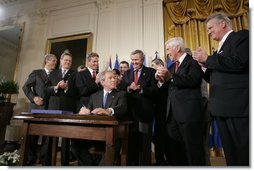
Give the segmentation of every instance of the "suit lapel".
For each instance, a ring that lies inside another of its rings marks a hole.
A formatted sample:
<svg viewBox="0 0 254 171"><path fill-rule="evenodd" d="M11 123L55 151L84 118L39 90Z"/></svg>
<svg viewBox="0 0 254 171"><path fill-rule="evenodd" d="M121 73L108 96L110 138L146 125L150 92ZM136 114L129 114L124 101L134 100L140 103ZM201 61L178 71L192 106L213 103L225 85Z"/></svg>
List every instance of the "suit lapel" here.
<svg viewBox="0 0 254 171"><path fill-rule="evenodd" d="M72 70L70 68L67 73L65 75L63 79L65 80L69 80L68 79L71 75L72 74Z"/></svg>
<svg viewBox="0 0 254 171"><path fill-rule="evenodd" d="M134 70L132 69L130 69L130 72L128 73L130 73L128 78L130 79L130 83L134 82Z"/></svg>
<svg viewBox="0 0 254 171"><path fill-rule="evenodd" d="M184 68L188 61L189 61L190 57L188 54L186 56L180 65L176 73L179 73L180 72L182 68ZM175 65L175 64L174 63L174 65Z"/></svg>
<svg viewBox="0 0 254 171"><path fill-rule="evenodd" d="M107 108L111 106L112 106L112 104L115 98L116 90L112 90L112 91L108 96L107 100L106 105Z"/></svg>
<svg viewBox="0 0 254 171"><path fill-rule="evenodd" d="M140 74L138 82L139 84L144 82L146 77L147 73L146 74L147 71L145 66L144 65Z"/></svg>
<svg viewBox="0 0 254 171"><path fill-rule="evenodd" d="M99 102L98 107L103 107L103 101L104 95L104 91L103 90L99 92L101 93L97 94L99 95L98 99L98 101L99 99L98 104Z"/></svg>
<svg viewBox="0 0 254 171"><path fill-rule="evenodd" d="M230 33L224 42L219 50L219 52L216 51L217 54L222 54L223 52L223 50L225 47L226 46L231 43L226 43L228 42L233 38L235 34L234 35L235 32L234 31Z"/></svg>
<svg viewBox="0 0 254 171"><path fill-rule="evenodd" d="M49 78L45 70L44 69L40 69L42 70L39 72L41 79L45 82L43 83L47 83L49 80Z"/></svg>
<svg viewBox="0 0 254 171"><path fill-rule="evenodd" d="M87 70L86 68L85 73L87 75L87 79L88 77L90 81L93 81L92 75L91 74L88 68Z"/></svg>
<svg viewBox="0 0 254 171"><path fill-rule="evenodd" d="M62 80L62 70L60 68L57 73L57 78L60 80Z"/></svg>

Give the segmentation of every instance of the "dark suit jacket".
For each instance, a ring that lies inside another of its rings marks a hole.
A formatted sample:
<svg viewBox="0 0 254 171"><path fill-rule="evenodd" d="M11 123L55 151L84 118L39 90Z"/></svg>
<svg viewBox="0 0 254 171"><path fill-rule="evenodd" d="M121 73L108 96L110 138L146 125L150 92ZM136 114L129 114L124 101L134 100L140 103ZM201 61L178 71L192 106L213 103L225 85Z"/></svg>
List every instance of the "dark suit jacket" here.
<svg viewBox="0 0 254 171"><path fill-rule="evenodd" d="M52 71L50 74L50 85L47 89L48 93L50 94L49 103L49 109L62 110L71 111L76 112L77 98L77 89L75 84L76 76L76 72L73 70L69 69L64 78L62 78L62 73L61 69L57 69L59 70ZM56 93L53 88L53 87L57 85L59 81L64 80L68 81L68 89L66 92L62 89L58 89L58 90Z"/></svg>
<svg viewBox="0 0 254 171"><path fill-rule="evenodd" d="M199 121L204 121L208 120L208 116L205 114L204 107L202 103L201 89L200 87L202 79L203 73L202 69L196 61L188 54L183 61L175 74L173 74L172 79L167 82L168 86L167 114L169 120L172 115L176 121L180 122ZM174 63L169 69L171 73L174 73L175 67Z"/></svg>
<svg viewBox="0 0 254 171"><path fill-rule="evenodd" d="M127 100L126 93L123 91L117 90L113 90L108 96L105 108L113 108L115 113L114 116L118 119L124 119L126 115L127 109ZM101 90L97 92L93 94L92 94L87 107L88 108L91 110L95 109L96 108L101 108L103 105L103 99L104 93L103 95L103 90Z"/></svg>
<svg viewBox="0 0 254 171"><path fill-rule="evenodd" d="M143 66L138 82L138 83L143 89L143 94L138 91L136 91L128 92L128 106L130 107L130 111L132 115L132 118L136 121L147 122L149 123L153 121L154 116L155 112L154 107L154 102L155 92L157 89L157 82L155 79L155 73L156 71L152 68L147 67ZM125 72L122 78L120 83L119 88L127 92L127 87L130 86L134 79L134 73L132 69L129 69L129 70Z"/></svg>
<svg viewBox="0 0 254 171"><path fill-rule="evenodd" d="M93 79L91 74L87 68L86 70L79 72L77 72L76 81L76 85L78 89L78 95L80 99L79 102L78 109L76 110L80 110L80 108L84 105L86 106L88 104L90 96L94 93L100 89L101 89L101 87L97 85Z"/></svg>
<svg viewBox="0 0 254 171"><path fill-rule="evenodd" d="M221 48L219 53L215 52L213 55L208 57L206 64L207 69L205 74L205 78L210 84L210 106L212 115L216 116L231 117L245 117L249 116L249 31L243 29L242 31L230 33L226 40Z"/></svg>
<svg viewBox="0 0 254 171"><path fill-rule="evenodd" d="M48 96L45 90L46 90L45 88L47 87L49 83L49 79L44 69L40 69L36 70L33 70L30 74L22 89L23 89L24 93L30 101L31 103L31 108L34 109L40 108L41 109L46 109L48 104ZM35 96L39 96L43 98L44 100L44 104L41 106L36 105L33 100L33 99Z"/></svg>

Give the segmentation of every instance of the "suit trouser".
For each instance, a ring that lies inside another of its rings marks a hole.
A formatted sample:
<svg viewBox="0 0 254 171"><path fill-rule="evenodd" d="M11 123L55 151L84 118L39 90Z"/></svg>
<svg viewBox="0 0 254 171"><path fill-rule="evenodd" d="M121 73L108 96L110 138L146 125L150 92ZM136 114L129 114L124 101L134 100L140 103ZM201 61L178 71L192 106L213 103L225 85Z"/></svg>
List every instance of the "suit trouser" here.
<svg viewBox="0 0 254 171"><path fill-rule="evenodd" d="M167 158L166 154L165 153L167 144L166 143L165 138L167 135L167 125L165 121L155 120L154 133L154 140L153 140L155 148L155 155L156 163L160 165L160 164L164 164L166 159L165 160L165 156Z"/></svg>
<svg viewBox="0 0 254 171"><path fill-rule="evenodd" d="M208 146L207 142L208 134L207 130L208 126L207 127L208 122L177 122L173 117L168 124L168 133L169 137L168 141L169 151L168 151L170 158L168 159L170 165L183 166L188 166L186 165L195 166L204 166L208 165L207 160L207 146Z"/></svg>
<svg viewBox="0 0 254 171"><path fill-rule="evenodd" d="M81 166L92 166L93 164L93 162L91 154L89 152L89 148L90 148L92 143L91 141L76 139L72 139L71 142L72 140L71 144L72 152L75 157L78 161L78 165Z"/></svg>
<svg viewBox="0 0 254 171"><path fill-rule="evenodd" d="M61 147L61 165L64 166L69 166L69 162L70 148L70 139L68 138L62 138Z"/></svg>
<svg viewBox="0 0 254 171"><path fill-rule="evenodd" d="M28 145L29 143L27 154L28 154L27 161L27 165L35 164L37 159L37 148L39 136L33 135L29 135L28 138ZM48 165L50 163L50 159L47 156L51 154L49 148L50 138L46 136L43 136L42 139L40 150L40 161L42 164L43 165Z"/></svg>
<svg viewBox="0 0 254 171"><path fill-rule="evenodd" d="M135 122L131 127L129 134L128 155L128 160L127 165L136 166L150 166L151 164L151 152L152 132L152 123Z"/></svg>
<svg viewBox="0 0 254 171"><path fill-rule="evenodd" d="M249 119L248 117L244 117L240 118L239 117L235 118L223 117L215 117L216 120L218 125L219 132L221 136L222 144L226 160L227 165L230 166L249 166Z"/></svg>

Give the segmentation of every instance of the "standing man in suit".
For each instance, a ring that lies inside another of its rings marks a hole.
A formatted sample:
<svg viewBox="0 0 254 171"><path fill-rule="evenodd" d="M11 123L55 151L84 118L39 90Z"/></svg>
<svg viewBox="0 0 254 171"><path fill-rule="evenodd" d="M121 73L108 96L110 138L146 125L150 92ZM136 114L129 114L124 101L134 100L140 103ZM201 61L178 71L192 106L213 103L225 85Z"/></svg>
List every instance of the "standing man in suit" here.
<svg viewBox="0 0 254 171"><path fill-rule="evenodd" d="M90 96L101 88L99 84L99 79L96 77L98 73L99 63L99 55L96 53L93 52L89 54L87 58L87 69L83 71L77 73L76 85L78 89L78 96L80 97L79 104L77 110L78 112L82 106L87 106Z"/></svg>
<svg viewBox="0 0 254 171"><path fill-rule="evenodd" d="M76 105L78 100L77 97L77 90L75 82L76 76L76 71L75 71L71 69L72 61L72 54L67 51L66 51L61 55L60 60L60 69L53 71L50 75L50 86L48 87L48 91L50 95L49 101L49 105L48 109L57 110L72 111L70 112L76 113ZM70 143L69 139L62 138L61 153L61 165L69 165L69 143Z"/></svg>
<svg viewBox="0 0 254 171"><path fill-rule="evenodd" d="M207 142L208 116L206 116L202 102L201 87L202 75L203 73L201 68L193 58L185 52L185 49L183 39L179 37L175 37L166 42L166 55L169 55L174 64L168 69L164 67L158 67L155 76L158 81L159 79L159 85L167 84L168 88L167 109L167 121L169 140L168 139L169 153L170 157L169 161L171 165L183 166L187 165L194 166L203 166L207 165L206 154L207 146Z"/></svg>
<svg viewBox="0 0 254 171"><path fill-rule="evenodd" d="M219 41L219 49L209 57L203 48L198 48L193 54L194 59L198 61L200 65L206 67L205 76L206 81L210 83L210 103L211 113L215 118L217 122L219 131L221 138L227 165L234 166L249 166L249 31L245 30L237 32L233 31L230 19L224 13L219 13L211 15L207 18L206 23L208 35L214 40Z"/></svg>
<svg viewBox="0 0 254 171"><path fill-rule="evenodd" d="M55 55L51 54L47 54L44 58L45 62L44 69L33 70L29 76L23 87L24 94L25 94L30 101L30 107L29 111L31 111L31 109L47 109L48 107L48 96L45 90L49 83L49 75L52 70L54 70L57 62L57 59ZM28 160L27 165L34 165L36 162L37 157L36 156L36 152L38 141L39 136L29 136L29 143L28 156ZM47 165L47 161L45 160L48 152L47 145L49 138L47 137L43 137L42 140L42 145L41 150L40 159L43 165Z"/></svg>
<svg viewBox="0 0 254 171"><path fill-rule="evenodd" d="M114 116L119 120L123 119L126 117L127 105L126 93L123 91L117 90L117 79L118 79L114 71L105 71L99 74L99 79L103 89L91 95L89 102L87 106L88 107L82 107L79 112L79 114L90 114L103 115ZM93 158L89 153L88 149L91 144L91 142L85 141L75 141L75 143L73 143L73 150L78 160L78 164L84 166L89 166L94 165L99 163L94 163Z"/></svg>
<svg viewBox="0 0 254 171"><path fill-rule="evenodd" d="M97 53L91 52L87 57L87 68L83 71L78 72L76 76L76 86L78 89L78 93L79 101L77 107L77 111L79 111L83 106L87 107L89 100L91 95L101 89L100 83L99 82L99 78L97 77L98 73L99 65L99 56ZM73 155L78 159L79 165L91 165L91 164L90 155L84 156L80 156L80 154L86 154L85 152L77 150L78 148L84 144L88 144L90 142L83 140L73 139L72 142ZM92 165L96 165L94 162Z"/></svg>
<svg viewBox="0 0 254 171"><path fill-rule="evenodd" d="M154 106L154 100L153 102L154 93L157 88L156 84L157 82L154 77L155 71L153 68L149 68L143 65L144 60L145 56L141 50L136 50L131 53L131 62L133 66L133 69L127 70L124 74L121 80L119 87L122 90L126 91L128 95L128 104L131 115L134 124L130 127L129 140L128 165L132 165L147 166L151 165L151 153L152 131L152 123L154 118L153 114L155 113Z"/></svg>

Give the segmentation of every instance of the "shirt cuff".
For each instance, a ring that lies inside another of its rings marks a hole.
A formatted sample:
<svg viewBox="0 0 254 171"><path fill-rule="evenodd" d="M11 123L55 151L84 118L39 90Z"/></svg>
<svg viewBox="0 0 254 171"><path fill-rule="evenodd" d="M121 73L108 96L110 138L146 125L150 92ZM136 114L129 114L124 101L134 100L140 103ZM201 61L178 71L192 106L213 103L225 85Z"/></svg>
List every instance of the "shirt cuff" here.
<svg viewBox="0 0 254 171"><path fill-rule="evenodd" d="M108 108L112 111L111 112L110 116L113 116L115 113L113 108Z"/></svg>
<svg viewBox="0 0 254 171"><path fill-rule="evenodd" d="M157 84L158 88L161 88L164 82L159 81Z"/></svg>

